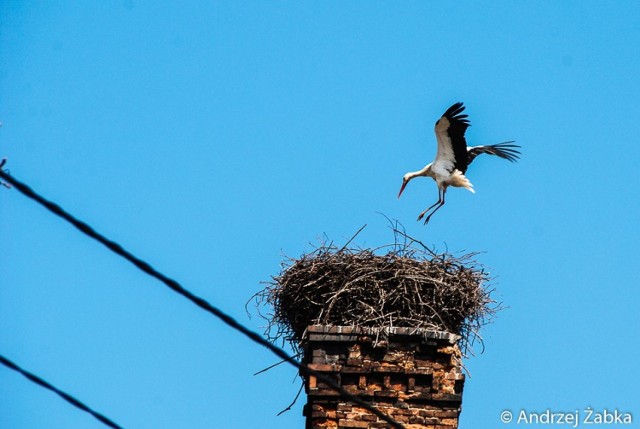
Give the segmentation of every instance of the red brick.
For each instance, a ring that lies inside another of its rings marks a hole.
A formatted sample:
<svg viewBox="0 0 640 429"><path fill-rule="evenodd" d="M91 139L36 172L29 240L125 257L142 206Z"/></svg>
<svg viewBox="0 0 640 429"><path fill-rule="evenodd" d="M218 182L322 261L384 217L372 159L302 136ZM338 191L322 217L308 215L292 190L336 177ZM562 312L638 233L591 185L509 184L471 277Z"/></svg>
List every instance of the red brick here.
<svg viewBox="0 0 640 429"><path fill-rule="evenodd" d="M368 422L355 421L349 420L339 420L338 423L338 428L368 428L369 424Z"/></svg>

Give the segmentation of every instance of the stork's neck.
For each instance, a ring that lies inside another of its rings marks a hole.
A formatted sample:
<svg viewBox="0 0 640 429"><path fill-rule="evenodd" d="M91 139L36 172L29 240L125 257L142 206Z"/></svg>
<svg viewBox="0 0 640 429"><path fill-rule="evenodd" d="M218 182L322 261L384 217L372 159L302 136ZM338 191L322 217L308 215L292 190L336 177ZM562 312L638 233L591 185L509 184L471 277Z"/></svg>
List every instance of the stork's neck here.
<svg viewBox="0 0 640 429"><path fill-rule="evenodd" d="M432 165L431 163L427 165L422 169L418 171L407 173L406 177L408 181L416 177L433 177L433 174L431 169Z"/></svg>

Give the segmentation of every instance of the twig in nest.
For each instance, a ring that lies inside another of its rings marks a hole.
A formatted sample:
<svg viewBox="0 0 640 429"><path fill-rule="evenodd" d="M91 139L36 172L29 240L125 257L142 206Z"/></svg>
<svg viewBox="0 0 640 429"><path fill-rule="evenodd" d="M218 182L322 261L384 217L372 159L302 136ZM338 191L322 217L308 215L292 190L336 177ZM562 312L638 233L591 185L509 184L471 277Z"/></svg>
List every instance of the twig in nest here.
<svg viewBox="0 0 640 429"><path fill-rule="evenodd" d="M283 363L293 360L301 355L301 353L298 353L294 355L289 359L282 360L276 363L253 374L255 376L267 371Z"/></svg>
<svg viewBox="0 0 640 429"><path fill-rule="evenodd" d="M299 390L292 403L286 408L278 413L277 416L279 416L288 411L292 408L292 407L297 401L303 389L304 385L302 382Z"/></svg>
<svg viewBox="0 0 640 429"><path fill-rule="evenodd" d="M351 237L339 251L340 252L346 249L347 247L360 233L367 225L368 224L365 224Z"/></svg>

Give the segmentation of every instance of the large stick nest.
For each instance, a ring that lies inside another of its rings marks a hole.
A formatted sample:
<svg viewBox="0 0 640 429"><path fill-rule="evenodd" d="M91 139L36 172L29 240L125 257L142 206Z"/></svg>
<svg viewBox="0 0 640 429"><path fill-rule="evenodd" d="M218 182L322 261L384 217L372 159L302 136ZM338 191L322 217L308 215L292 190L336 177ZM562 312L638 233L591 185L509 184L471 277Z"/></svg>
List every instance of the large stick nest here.
<svg viewBox="0 0 640 429"><path fill-rule="evenodd" d="M273 277L264 290L254 295L258 306L266 305L274 309L265 316L268 322L265 333L272 342L288 341L296 352L300 351L303 334L307 326L317 324L368 327L399 327L424 328L445 331L460 335L459 346L466 353L477 339L481 340L478 332L500 308L500 304L494 301L490 296L493 291L483 287L490 279L484 268L474 260L474 254L457 256L447 253L436 253L414 240L405 240L401 243L375 249L339 248L331 244L324 244L297 259L288 259L283 262L280 274Z"/></svg>

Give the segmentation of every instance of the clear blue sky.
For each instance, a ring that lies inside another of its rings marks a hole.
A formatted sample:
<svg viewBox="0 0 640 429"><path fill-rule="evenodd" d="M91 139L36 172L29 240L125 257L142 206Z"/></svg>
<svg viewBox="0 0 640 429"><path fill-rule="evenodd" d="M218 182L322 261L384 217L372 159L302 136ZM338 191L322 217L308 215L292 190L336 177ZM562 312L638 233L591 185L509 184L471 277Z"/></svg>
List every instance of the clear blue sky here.
<svg viewBox="0 0 640 429"><path fill-rule="evenodd" d="M10 172L257 331L263 321L245 316L244 304L278 268L284 254L298 257L323 235L344 242L363 224L368 224L356 244L374 247L393 240L381 212L402 222L409 233L440 249L484 252L477 258L492 269L499 298L509 307L485 330L486 352L466 362L472 376L465 385L461 428L507 427L498 420L502 409L571 411L589 406L635 412L639 418L639 287L638 262L640 91L640 3L631 1L499 2L176 2L172 1L1 2L0 24L0 157L8 157ZM243 338L16 192L0 188L0 352L81 399L129 429L182 428L303 428L302 399L284 416L274 416L292 400L298 388L294 369L283 366L256 377L251 374L277 361L273 355ZM437 199L437 190L430 178L412 181L400 200L396 199L403 173L421 168L435 156L434 121L455 101L465 101L472 125L467 134L469 144L486 144L515 139L522 146L523 158L517 165L484 155L467 172L478 193L450 189L446 205L427 227L415 221L417 214ZM105 426L15 373L0 367L0 428L93 429Z"/></svg>

